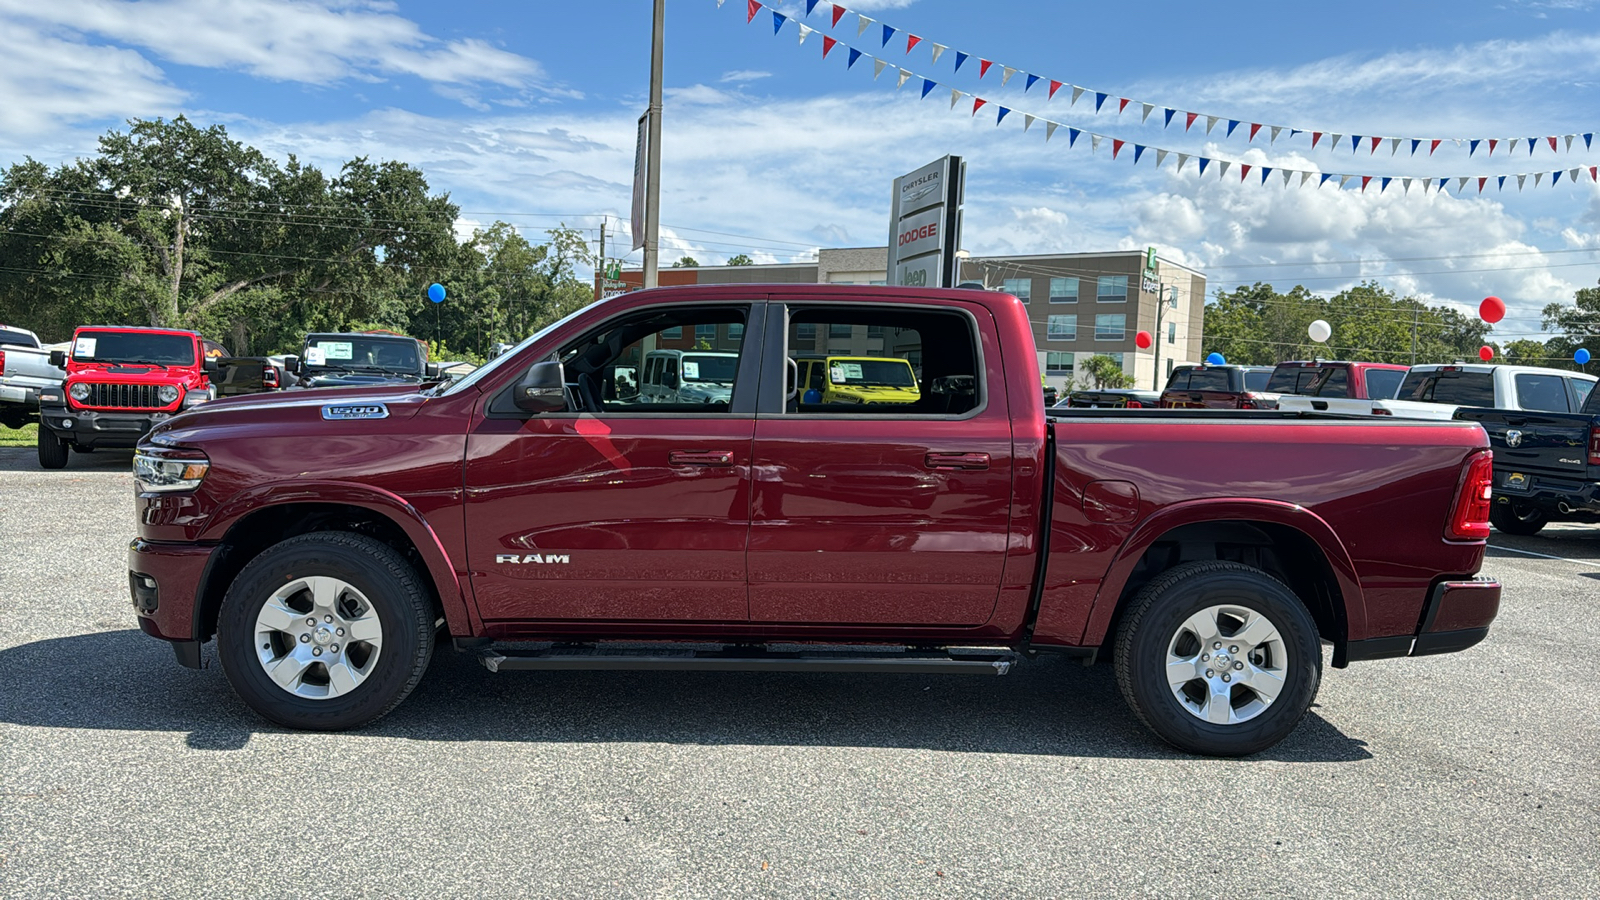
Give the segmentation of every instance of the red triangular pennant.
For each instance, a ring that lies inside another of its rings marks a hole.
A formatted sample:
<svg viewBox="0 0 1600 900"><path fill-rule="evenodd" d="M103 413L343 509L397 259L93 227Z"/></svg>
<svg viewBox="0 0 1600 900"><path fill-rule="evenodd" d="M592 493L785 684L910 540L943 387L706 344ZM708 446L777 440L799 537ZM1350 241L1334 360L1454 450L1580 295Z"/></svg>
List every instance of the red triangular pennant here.
<svg viewBox="0 0 1600 900"><path fill-rule="evenodd" d="M1487 177L1480 177L1478 180L1478 190L1481 195L1487 180Z"/></svg>
<svg viewBox="0 0 1600 900"><path fill-rule="evenodd" d="M919 36L913 35L908 35L906 51L909 54L916 45L922 40Z"/></svg>
<svg viewBox="0 0 1600 900"><path fill-rule="evenodd" d="M1554 136L1549 136L1547 139L1549 144L1552 151L1553 152L1557 151L1557 138Z"/></svg>
<svg viewBox="0 0 1600 900"><path fill-rule="evenodd" d="M1442 140L1435 139L1431 141L1430 152L1430 156L1435 152L1437 148L1442 142Z"/></svg>
<svg viewBox="0 0 1600 900"><path fill-rule="evenodd" d="M1054 94L1064 85L1061 81L1051 80L1047 99L1053 99Z"/></svg>
<svg viewBox="0 0 1600 900"><path fill-rule="evenodd" d="M1113 139L1113 159L1116 159L1118 154L1126 142L1124 140Z"/></svg>
<svg viewBox="0 0 1600 900"><path fill-rule="evenodd" d="M1241 182L1243 182L1248 175L1252 167L1251 165L1241 164Z"/></svg>
<svg viewBox="0 0 1600 900"><path fill-rule="evenodd" d="M1494 152L1498 143L1498 139L1489 139L1489 153L1491 156Z"/></svg>
<svg viewBox="0 0 1600 900"><path fill-rule="evenodd" d="M1186 115L1186 122L1185 131L1188 131L1198 117L1198 114L1193 112L1188 112Z"/></svg>
<svg viewBox="0 0 1600 900"><path fill-rule="evenodd" d="M1372 137L1370 140L1370 146L1369 155L1374 154L1383 139L1380 137Z"/></svg>
<svg viewBox="0 0 1600 900"><path fill-rule="evenodd" d="M836 39L825 35L823 39L823 57L825 58L837 43L839 43Z"/></svg>
<svg viewBox="0 0 1600 900"><path fill-rule="evenodd" d="M835 3L832 8L832 25L836 27L844 14L847 12L846 8Z"/></svg>
<svg viewBox="0 0 1600 900"><path fill-rule="evenodd" d="M1252 123L1249 132L1248 140L1252 141L1262 127L1260 124Z"/></svg>
<svg viewBox="0 0 1600 900"><path fill-rule="evenodd" d="M1322 136L1322 132L1313 132L1313 136L1312 149L1315 149Z"/></svg>
<svg viewBox="0 0 1600 900"><path fill-rule="evenodd" d="M1589 169L1592 181L1600 182L1600 166L1591 166Z"/></svg>
<svg viewBox="0 0 1600 900"><path fill-rule="evenodd" d="M751 22L755 16L762 8L762 4L756 0L747 0L747 24Z"/></svg>
<svg viewBox="0 0 1600 900"><path fill-rule="evenodd" d="M1370 181L1372 176L1361 176L1361 190L1363 193Z"/></svg>
<svg viewBox="0 0 1600 900"><path fill-rule="evenodd" d="M1130 101L1128 98L1120 98L1120 101L1118 111L1119 115L1123 112Z"/></svg>
<svg viewBox="0 0 1600 900"><path fill-rule="evenodd" d="M988 102L982 98L975 98L973 108L972 115L975 115L978 110Z"/></svg>
<svg viewBox="0 0 1600 900"><path fill-rule="evenodd" d="M980 79L985 76L988 70L993 64L991 61L980 58Z"/></svg>

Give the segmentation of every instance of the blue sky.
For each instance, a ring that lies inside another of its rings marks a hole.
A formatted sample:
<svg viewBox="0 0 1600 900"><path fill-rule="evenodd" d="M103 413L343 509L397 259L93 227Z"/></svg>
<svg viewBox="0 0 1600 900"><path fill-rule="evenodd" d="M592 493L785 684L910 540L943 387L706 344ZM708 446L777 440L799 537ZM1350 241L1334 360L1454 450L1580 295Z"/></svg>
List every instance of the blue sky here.
<svg viewBox="0 0 1600 900"><path fill-rule="evenodd" d="M833 30L825 1L806 19L802 0L783 0L777 9L819 30L801 46L794 21L774 36L769 7L746 25L745 0L668 0L663 205L665 253L715 262L742 251L762 260L804 260L818 247L882 244L891 178L948 152L970 161L965 246L977 254L1088 251L1153 246L1209 273L1214 287L1261 279L1333 292L1363 277L1464 308L1495 292L1513 308L1498 337L1537 333L1537 308L1600 279L1600 189L1589 180L1478 195L1389 189L1382 193L1258 183L1259 167L1414 178L1529 173L1600 164L1600 149L1487 155L1446 142L1434 156L1349 151L1349 136L1522 138L1600 130L1600 27L1592 0L1298 4L1256 2L1107 4L884 0L856 3ZM628 213L634 124L645 103L649 60L649 0L510 3L316 2L312 0L0 0L0 164L30 156L54 162L93 152L95 137L129 117L186 114L272 152L330 166L359 154L410 161L463 207L462 229L504 218L531 233L560 221L590 229ZM1159 127L1164 107L1345 134L1340 153L1299 138L1271 143L1195 128ZM1158 105L1142 125L1137 102L1120 117L1062 92L1046 101L1043 83L1023 94L1021 75L1000 88L1000 65ZM1232 163L1229 176L1154 166L1154 149L1131 165L1132 142ZM1023 133L1024 113L1109 136L1099 151L1042 136L1042 122ZM831 34L893 64L876 82L868 59L846 71L844 46L822 60L822 37ZM886 50L877 24L857 38L857 12L900 30ZM995 60L996 68L980 81L975 58L954 73L956 50ZM998 128L992 111L1002 103L1017 110ZM973 91L993 102L971 117ZM942 85L919 100L922 75ZM907 32L924 39L909 56L903 49ZM898 66L918 75L896 91ZM1113 162L1109 138L1131 142ZM934 64L933 42L952 48ZM950 88L967 94L952 112ZM1240 184L1238 164L1258 167Z"/></svg>

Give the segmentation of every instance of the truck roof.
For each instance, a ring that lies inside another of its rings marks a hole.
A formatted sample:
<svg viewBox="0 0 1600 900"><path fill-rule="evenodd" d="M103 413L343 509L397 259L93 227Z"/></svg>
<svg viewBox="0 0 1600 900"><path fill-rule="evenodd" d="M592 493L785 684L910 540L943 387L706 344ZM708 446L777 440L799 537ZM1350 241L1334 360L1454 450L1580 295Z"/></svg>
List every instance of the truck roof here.
<svg viewBox="0 0 1600 900"><path fill-rule="evenodd" d="M1477 374L1491 374L1497 369L1515 373L1537 373L1573 376L1596 381L1596 376L1577 371L1544 367L1483 363L1445 363L1443 364L1421 364L1411 367L1410 372L1428 373L1447 369Z"/></svg>
<svg viewBox="0 0 1600 900"><path fill-rule="evenodd" d="M1364 361L1317 359L1313 360L1294 360L1277 363L1277 367L1290 366L1308 367L1342 365L1366 368L1375 368L1395 370L1408 370L1408 366L1404 364L1394 364Z"/></svg>

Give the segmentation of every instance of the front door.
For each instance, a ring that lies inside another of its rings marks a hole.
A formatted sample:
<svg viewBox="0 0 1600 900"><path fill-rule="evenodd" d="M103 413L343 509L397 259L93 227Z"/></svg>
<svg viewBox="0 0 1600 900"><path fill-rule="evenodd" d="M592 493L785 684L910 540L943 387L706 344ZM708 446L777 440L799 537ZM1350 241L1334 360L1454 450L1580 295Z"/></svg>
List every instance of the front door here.
<svg viewBox="0 0 1600 900"><path fill-rule="evenodd" d="M614 621L747 622L745 553L749 519L748 475L754 428L752 388L748 405L735 383L731 398L692 403L644 402L639 383L617 373L641 370L651 349L689 349L704 341L717 350L740 353L753 307L673 306L607 323L560 351L570 395L569 412L529 417L490 412L476 422L467 444L466 477L469 558L480 615L488 622L575 620ZM736 380L759 378L759 340L753 340L751 355L741 354ZM728 396L707 390L706 398Z"/></svg>

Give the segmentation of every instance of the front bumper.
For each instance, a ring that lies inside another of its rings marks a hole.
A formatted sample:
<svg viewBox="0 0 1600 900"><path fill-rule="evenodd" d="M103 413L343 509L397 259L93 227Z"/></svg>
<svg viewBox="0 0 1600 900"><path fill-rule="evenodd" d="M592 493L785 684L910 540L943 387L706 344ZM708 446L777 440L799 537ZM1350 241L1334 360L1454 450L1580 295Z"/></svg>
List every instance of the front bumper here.
<svg viewBox="0 0 1600 900"><path fill-rule="evenodd" d="M1472 580L1440 582L1432 589L1416 633L1412 634L1347 642L1335 651L1334 667L1342 667L1350 661L1429 655L1462 651L1476 645L1485 638L1500 606L1501 585L1491 578L1480 576Z"/></svg>
<svg viewBox="0 0 1600 900"><path fill-rule="evenodd" d="M128 554L129 583L135 615L142 631L148 635L173 643L179 662L191 668L199 668L199 648L205 636L201 634L200 611L200 590L204 584L206 572L217 552L217 545L161 543L136 539L130 544Z"/></svg>
<svg viewBox="0 0 1600 900"><path fill-rule="evenodd" d="M176 411L153 410L107 411L78 409L57 405L45 405L40 408L40 423L61 439L83 447L134 448L142 437L158 424L177 415Z"/></svg>

